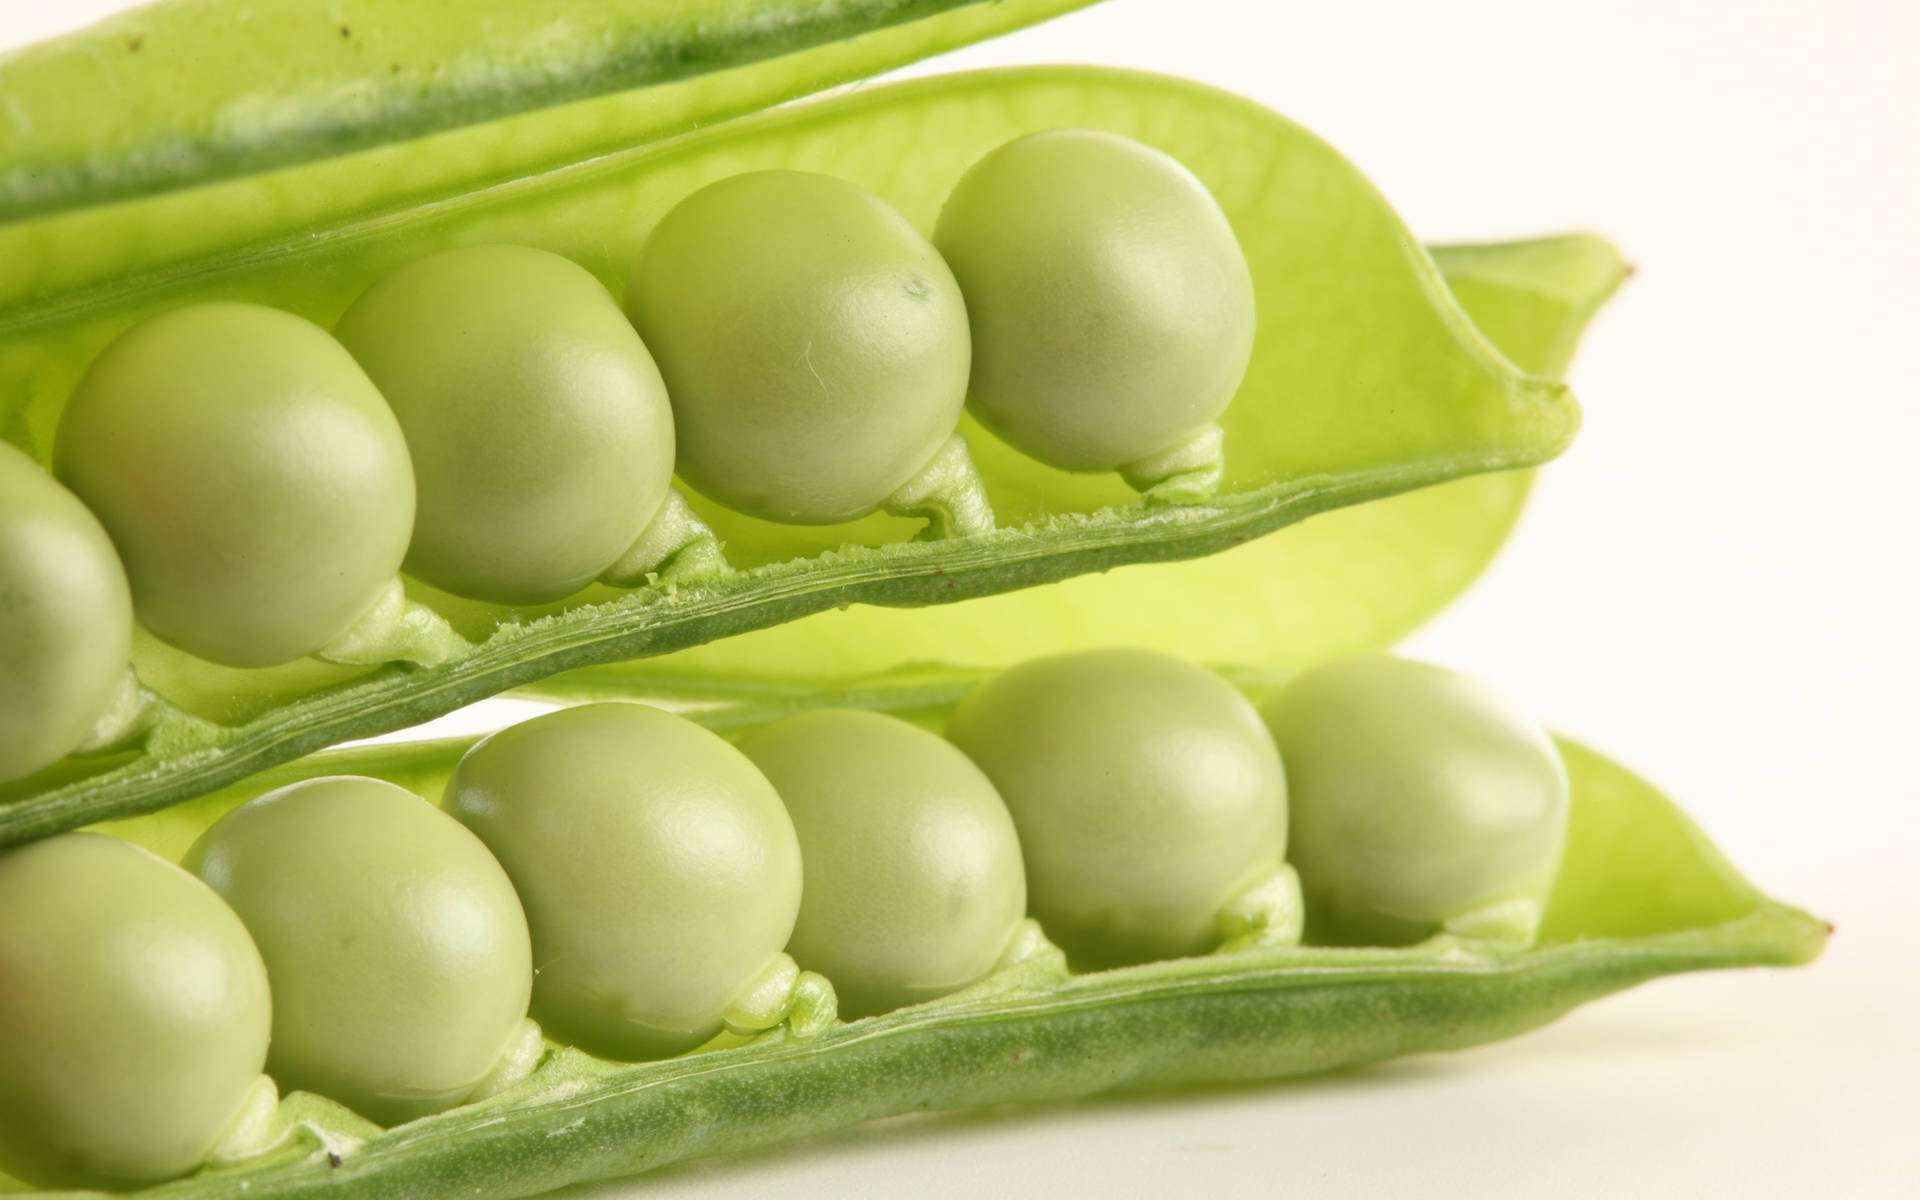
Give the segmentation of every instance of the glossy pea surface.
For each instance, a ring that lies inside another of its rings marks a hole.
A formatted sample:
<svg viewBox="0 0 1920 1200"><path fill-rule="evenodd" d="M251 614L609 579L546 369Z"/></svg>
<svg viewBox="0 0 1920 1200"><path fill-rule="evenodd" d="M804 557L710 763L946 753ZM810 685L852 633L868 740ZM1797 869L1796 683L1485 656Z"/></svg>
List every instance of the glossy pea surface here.
<svg viewBox="0 0 1920 1200"><path fill-rule="evenodd" d="M305 781L260 796L223 817L194 844L184 863L234 906L261 950L273 991L274 1015L269 1070L283 1090L302 1089L330 1097L387 1126L460 1103L492 1070L527 1012L532 962L525 919L506 875L478 838L432 805L395 784L342 775Z"/></svg>
<svg viewBox="0 0 1920 1200"><path fill-rule="evenodd" d="M990 152L963 174L940 213L934 237L964 292L974 341L969 405L982 422L1018 449L1050 465L1081 472L1115 469L1175 447L1199 431L1227 408L1248 366L1254 339L1254 294L1250 269L1222 210L1201 182L1174 158L1126 137L1088 130L1056 130L1023 136Z"/></svg>
<svg viewBox="0 0 1920 1200"><path fill-rule="evenodd" d="M701 492L734 509L773 521L816 524L846 521L869 513L922 468L954 430L964 405L970 355L966 309L952 273L930 243L887 203L853 184L823 175L789 171L758 171L726 178L694 192L667 213L649 237L633 270L626 299L627 312L659 362L673 403L681 474Z"/></svg>
<svg viewBox="0 0 1920 1200"><path fill-rule="evenodd" d="M979 980L995 966L1027 910L1019 840L1004 803L980 769L946 740L897 718L865 711L825 710L779 720L744 739L740 748L766 775L785 803L798 835L804 872L802 900L789 951L801 966L822 973L834 984L843 1017L863 1016L942 996Z"/></svg>
<svg viewBox="0 0 1920 1200"><path fill-rule="evenodd" d="M0 783L25 776L62 758L85 738L111 702L127 673L132 633L132 607L124 571L104 529L80 501L13 445L0 441Z"/></svg>
<svg viewBox="0 0 1920 1200"><path fill-rule="evenodd" d="M236 1116L266 1057L269 1028L268 983L261 959L238 917L199 880L143 849L104 835L74 832L0 853L0 1168L30 1182L51 1186L125 1187L167 1179L198 1167Z"/></svg>
<svg viewBox="0 0 1920 1200"><path fill-rule="evenodd" d="M415 488L405 440L386 402L349 353L324 331L299 317L256 305L214 301L177 309L140 323L107 347L89 367L64 410L55 442L55 472L101 520L125 564L138 620L158 637L192 653L228 666L259 667L288 662L318 650L366 613L401 564L412 527Z"/></svg>
<svg viewBox="0 0 1920 1200"><path fill-rule="evenodd" d="M550 1035L604 1057L632 1060L663 1057L694 1048L719 1031L724 1011L783 951L800 905L801 859L791 820L765 776L732 745L684 718L639 704L605 703L556 711L493 734L466 753L448 782L445 805L493 848L525 903L538 967L533 1013Z"/></svg>
<svg viewBox="0 0 1920 1200"><path fill-rule="evenodd" d="M585 587L633 543L659 508L673 477L674 424L659 370L616 303L593 276L567 258L525 246L487 245L443 251L402 266L373 284L342 316L335 333L384 393L405 433L418 485L418 509L405 569L421 579L459 595L503 603L543 603Z"/></svg>
<svg viewBox="0 0 1920 1200"><path fill-rule="evenodd" d="M1542 905L1556 875L1566 834L1569 803L1567 769L1546 731L1485 684L1432 665L1376 655L1336 662L1305 672L1262 708L1287 765L1291 799L1291 857L1306 896L1309 934L1314 940L1366 944L1403 944L1433 933L1444 923L1504 901Z"/></svg>
<svg viewBox="0 0 1920 1200"><path fill-rule="evenodd" d="M1008 669L973 690L952 713L947 735L990 777L1011 811L1025 858L1032 911L1050 936L1080 963L1106 965L1203 953L1217 945L1216 921L1223 906L1282 859L1286 846L1287 788L1279 757L1252 704L1214 673L1160 653L1133 649L1107 649L1044 657Z"/></svg>

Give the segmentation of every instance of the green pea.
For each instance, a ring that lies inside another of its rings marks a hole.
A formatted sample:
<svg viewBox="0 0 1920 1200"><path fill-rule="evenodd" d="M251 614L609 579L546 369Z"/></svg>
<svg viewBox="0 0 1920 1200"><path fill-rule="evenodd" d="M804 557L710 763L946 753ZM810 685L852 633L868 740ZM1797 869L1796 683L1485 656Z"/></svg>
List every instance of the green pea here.
<svg viewBox="0 0 1920 1200"><path fill-rule="evenodd" d="M335 331L386 396L406 436L418 481L418 507L406 570L454 594L503 603L545 603L578 591L609 566L639 537L666 497L673 473L673 419L659 370L612 298L592 275L566 258L525 246L489 245L443 251L409 263L379 279L346 312Z"/></svg>
<svg viewBox="0 0 1920 1200"><path fill-rule="evenodd" d="M322 330L293 315L254 305L214 301L174 310L139 324L107 347L84 374L62 416L55 445L55 471L100 518L125 564L139 621L160 638L201 657L230 666L257 667L290 662L324 646L369 611L401 564L413 521L414 485L405 439L381 396L349 354Z"/></svg>
<svg viewBox="0 0 1920 1200"><path fill-rule="evenodd" d="M765 773L786 805L798 836L805 877L799 913L788 949L801 966L820 972L833 982L844 1015L855 1018L938 997L980 980L997 964L1026 912L1026 889L1019 842L1005 805L981 770L945 740L897 718L865 711L823 710L787 718L749 735L739 748Z"/></svg>
<svg viewBox="0 0 1920 1200"><path fill-rule="evenodd" d="M719 1032L725 1011L779 959L793 927L801 895L801 859L792 824L772 786L750 761L718 736L683 718L638 704L606 703L560 710L495 733L466 753L447 784L446 805L493 849L524 899L540 969L534 991L534 1013L551 1034L604 1057L629 1060L664 1057L693 1048Z"/></svg>
<svg viewBox="0 0 1920 1200"><path fill-rule="evenodd" d="M1252 704L1213 673L1163 654L1136 649L1107 649L1043 657L1005 670L970 693L952 714L947 734L992 779L1011 812L1026 862L1031 908L1045 929L1077 962L1100 966L1204 953L1219 945L1223 909L1278 866L1285 852L1287 792L1280 759Z"/></svg>
<svg viewBox="0 0 1920 1200"><path fill-rule="evenodd" d="M1448 925L1531 940L1560 861L1568 824L1569 791L1566 769L1551 736L1485 685L1435 666L1384 656L1342 660L1302 674L1268 702L1263 711L1287 765L1291 795L1292 858L1306 894L1309 936L1317 941L1366 944L1407 944Z"/></svg>
<svg viewBox="0 0 1920 1200"><path fill-rule="evenodd" d="M139 847L96 833L70 833L0 853L0 1169L41 1186L128 1187L181 1175L203 1162L242 1109L266 1059L270 1024L268 982L260 956L235 914L199 880Z"/></svg>
<svg viewBox="0 0 1920 1200"><path fill-rule="evenodd" d="M231 903L259 945L273 992L274 1014L269 1070L284 1089L308 1090L334 1099L386 1126L459 1104L500 1062L527 1013L532 968L526 920L507 876L478 839L428 802L398 786L369 778L338 776L305 781L259 796L216 822L191 848L184 863Z"/></svg>
<svg viewBox="0 0 1920 1200"><path fill-rule="evenodd" d="M972 329L973 362L968 404L980 421L1018 449L1050 465L1076 471L1121 469L1176 449L1209 428L1230 403L1248 366L1254 339L1254 294L1250 269L1222 210L1199 180L1174 158L1125 137L1088 130L1057 130L1020 137L987 154L961 177L940 213L934 238L964 292Z"/></svg>
<svg viewBox="0 0 1920 1200"><path fill-rule="evenodd" d="M14 446L0 441L0 783L23 777L60 759L81 743L108 707L127 674L132 632L132 608L125 575L107 533L81 502Z"/></svg>
<svg viewBox="0 0 1920 1200"><path fill-rule="evenodd" d="M699 491L741 512L777 521L818 525L848 520L870 513L927 465L955 428L964 404L970 350L965 306L952 274L931 245L886 202L841 179L792 171L760 171L725 178L687 196L658 223L632 272L626 310L659 361L674 409L681 474Z"/></svg>

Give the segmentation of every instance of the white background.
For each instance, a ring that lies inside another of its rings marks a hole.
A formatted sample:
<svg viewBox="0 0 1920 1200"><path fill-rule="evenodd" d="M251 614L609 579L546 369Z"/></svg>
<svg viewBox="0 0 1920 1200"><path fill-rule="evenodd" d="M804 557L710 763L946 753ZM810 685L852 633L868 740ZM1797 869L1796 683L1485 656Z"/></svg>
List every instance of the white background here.
<svg viewBox="0 0 1920 1200"><path fill-rule="evenodd" d="M1810 970L1672 979L1599 1004L1513 1043L1311 1081L1182 1097L888 1121L772 1151L677 1169L601 1193L661 1196L1021 1195L1606 1196L1882 1196L1920 1191L1920 937L1920 813L1913 461L1920 452L1920 7L1905 0L1573 4L1484 0L1285 4L1248 0L1115 0L1094 9L915 70L1077 60L1169 71L1246 93L1316 129L1366 169L1418 232L1432 240L1498 238L1587 227L1616 239L1640 271L1594 328L1572 376L1588 415L1579 443L1544 475L1523 526L1488 577L1408 648L1495 680L1556 726L1608 750L1668 788L1757 882L1838 925L1829 953ZM0 46L44 35L119 5L81 0L0 0ZM509 710L489 706L461 723L488 727Z"/></svg>

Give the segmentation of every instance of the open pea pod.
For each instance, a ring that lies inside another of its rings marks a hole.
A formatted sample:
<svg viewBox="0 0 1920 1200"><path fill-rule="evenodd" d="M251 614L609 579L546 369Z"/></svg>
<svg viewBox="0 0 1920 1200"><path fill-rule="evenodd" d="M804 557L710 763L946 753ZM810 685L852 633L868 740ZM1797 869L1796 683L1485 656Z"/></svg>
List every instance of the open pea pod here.
<svg viewBox="0 0 1920 1200"><path fill-rule="evenodd" d="M69 239L122 214L129 271L102 270L100 249L76 248L75 263L0 295L0 432L45 459L62 406L80 372L105 343L138 319L194 299L248 299L330 324L372 278L427 251L460 244L515 241L567 254L613 285L660 214L695 187L729 173L774 166L829 172L868 186L925 228L958 175L986 150L1024 132L1066 125L1112 129L1160 147L1194 168L1226 209L1254 271L1259 321L1248 379L1225 417L1225 471L1219 494L1200 502L1138 497L1116 477L1073 475L1042 466L965 423L997 528L960 537L918 538L918 522L885 514L825 528L776 525L694 503L727 548L728 570L677 583L670 572L629 590L597 586L554 606L521 610L466 602L410 582L411 598L461 635L432 665L337 666L314 660L258 672L218 668L145 638L135 646L135 665L149 693L102 753L71 759L0 791L0 844L170 804L329 744L399 728L570 668L665 653L852 603L915 607L1010 591L1128 564L1203 557L1321 512L1551 458L1572 438L1578 414L1564 385L1517 369L1467 318L1434 261L1351 164L1301 128L1245 100L1183 81L1104 69L1044 68L926 79L792 107L397 209L374 211L357 196L332 219L238 243L200 226L184 192L0 228L46 262L65 262ZM1395 613L1353 640L1368 641L1435 608L1481 565L1511 521L1519 491L1494 492L1400 530L1426 557L1450 563L1394 598ZM1548 244L1531 267L1524 249L1447 252L1492 310L1527 310L1565 334L1592 305L1564 301L1566 243ZM296 198L326 162L213 188L275 188ZM154 251L154 239L179 230L188 249ZM1582 242L1580 254L1618 266L1606 250ZM536 134L551 113L520 116ZM1512 279L1546 278L1535 296Z"/></svg>
<svg viewBox="0 0 1920 1200"><path fill-rule="evenodd" d="M1399 949L1260 948L1075 975L1042 942L969 991L881 1016L788 1027L657 1063L619 1065L553 1046L525 1081L493 1098L383 1131L331 1104L297 1092L283 1099L252 1154L142 1194L191 1200L247 1196L522 1196L580 1181L629 1175L688 1158L739 1151L905 1111L1068 1099L1113 1090L1282 1078L1503 1039L1547 1023L1583 1003L1662 975L1695 970L1808 962L1823 947L1826 925L1753 889L1681 812L1649 785L1595 752L1563 740L1572 791L1566 854L1536 945L1526 949L1447 936ZM331 751L169 810L109 827L173 858L223 812L272 787L328 773L372 774L436 799L469 739ZM689 713L732 736L802 708L851 705L889 712L937 729L980 673L929 668L848 688L797 694L777 687ZM1278 672L1235 672L1234 681L1256 700L1278 680Z"/></svg>
<svg viewBox="0 0 1920 1200"><path fill-rule="evenodd" d="M1477 578L1507 537L1531 489L1532 472L1510 471L1475 476L1327 513L1217 554L1173 563L1137 564L1036 588L914 611L855 605L666 655L584 668L535 682L523 691L560 697L661 686L723 698L743 691L764 695L782 677L797 691L815 690L822 678L859 678L922 662L933 646L945 663L1002 667L1045 653L1120 644L1150 646L1200 662L1256 661L1297 666L1390 646L1425 621ZM1581 332L1630 271L1615 248L1596 236L1574 235L1508 243L1432 247L1450 289L1475 323L1511 361L1534 374L1559 377L1570 363ZM1172 619L1204 610L1206 620Z"/></svg>

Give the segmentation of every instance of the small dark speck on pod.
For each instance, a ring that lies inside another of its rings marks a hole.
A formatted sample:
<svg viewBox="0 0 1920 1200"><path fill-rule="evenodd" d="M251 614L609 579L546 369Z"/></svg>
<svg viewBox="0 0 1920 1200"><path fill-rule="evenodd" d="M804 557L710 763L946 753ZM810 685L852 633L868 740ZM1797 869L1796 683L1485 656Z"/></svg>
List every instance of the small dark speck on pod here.
<svg viewBox="0 0 1920 1200"><path fill-rule="evenodd" d="M330 1151L327 1154L327 1160L331 1168L339 1168L342 1164L342 1160L338 1154Z"/></svg>
<svg viewBox="0 0 1920 1200"><path fill-rule="evenodd" d="M390 64L390 73L397 74L401 72L402 66L398 62Z"/></svg>
<svg viewBox="0 0 1920 1200"><path fill-rule="evenodd" d="M127 47L130 52L138 52L142 47L144 40L144 35L137 34L127 38Z"/></svg>
<svg viewBox="0 0 1920 1200"><path fill-rule="evenodd" d="M348 39L351 38L351 32L349 27L343 24L339 29L340 36L344 39Z"/></svg>

